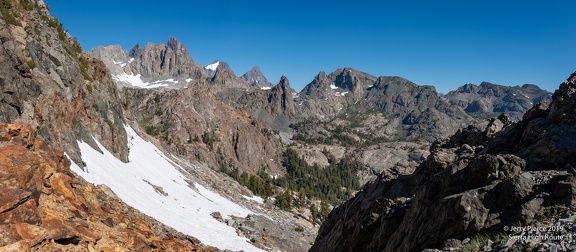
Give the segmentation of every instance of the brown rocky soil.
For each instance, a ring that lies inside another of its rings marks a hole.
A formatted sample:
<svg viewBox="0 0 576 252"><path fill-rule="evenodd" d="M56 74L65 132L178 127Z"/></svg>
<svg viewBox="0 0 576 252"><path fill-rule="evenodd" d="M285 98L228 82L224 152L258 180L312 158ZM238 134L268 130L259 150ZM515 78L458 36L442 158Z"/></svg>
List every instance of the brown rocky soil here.
<svg viewBox="0 0 576 252"><path fill-rule="evenodd" d="M63 152L49 147L44 141L37 139L30 126L10 124L0 124L0 231L0 251L218 251L215 248L202 246L197 239L184 235L164 226L124 204L108 189L102 186L95 187L78 177L69 170L70 162Z"/></svg>

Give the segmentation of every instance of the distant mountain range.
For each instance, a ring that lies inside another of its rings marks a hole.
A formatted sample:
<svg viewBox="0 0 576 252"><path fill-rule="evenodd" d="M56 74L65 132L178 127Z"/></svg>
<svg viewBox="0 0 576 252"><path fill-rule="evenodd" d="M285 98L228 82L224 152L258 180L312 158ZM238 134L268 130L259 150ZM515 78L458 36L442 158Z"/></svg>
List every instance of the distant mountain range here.
<svg viewBox="0 0 576 252"><path fill-rule="evenodd" d="M487 82L483 82L479 85L467 84L443 96L449 103L462 107L464 111L474 116L483 117L493 117L500 113L506 112L515 120L520 120L522 116L525 112L536 104L547 100L551 100L551 93L541 89L537 86L532 84L526 84L522 86L508 87Z"/></svg>
<svg viewBox="0 0 576 252"><path fill-rule="evenodd" d="M217 60L207 66L203 67L193 61L184 45L174 38L170 38L166 44L156 44L149 43L143 48L137 45L128 53L118 46L97 47L87 52L90 56L102 59L111 71L113 78L121 85L134 86L144 88L181 88L192 84L199 79L209 78L212 83L226 84L230 87L244 88L250 90L251 85L265 89L271 89L274 85L268 81L257 65L249 71L238 78L227 63ZM361 103L365 107L367 103L362 102L362 98L372 100L376 107L384 106L388 113L394 114L398 112L393 108L396 101L382 101L390 97L389 93L381 96L373 92L369 92L376 83L378 78L369 74L349 68L343 68L328 75L321 73L297 95L293 92L298 103L307 108L303 115L298 113L301 117L323 119L334 116L342 109L353 103ZM467 84L442 96L442 100L461 108L469 115L476 118L487 118L504 112L509 113L512 119L518 120L524 112L534 104L551 99L551 93L531 84L527 84L521 87L510 87L484 82L479 85ZM398 101L403 110L401 114L405 116L412 111L411 117L414 118L423 111L424 107L415 110L405 106L402 101L410 98L409 94L416 96L419 91L407 91L401 95ZM239 94L224 94L220 97L231 102L236 102L240 99ZM245 108L254 106L248 104L236 104ZM427 103L427 107L436 109L436 105ZM391 77L381 77L380 83ZM433 88L429 91L436 93L434 97L439 96ZM217 71L221 66L220 74L216 76ZM404 123L412 119L403 118ZM228 91L220 89L225 93Z"/></svg>

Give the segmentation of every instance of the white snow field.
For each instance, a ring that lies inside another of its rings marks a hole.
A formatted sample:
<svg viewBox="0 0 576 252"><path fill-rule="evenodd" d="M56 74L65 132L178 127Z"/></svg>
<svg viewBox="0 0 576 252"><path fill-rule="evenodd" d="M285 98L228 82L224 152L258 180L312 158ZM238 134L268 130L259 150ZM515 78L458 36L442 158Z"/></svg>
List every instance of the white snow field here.
<svg viewBox="0 0 576 252"><path fill-rule="evenodd" d="M210 214L217 211L221 213L224 217L233 215L244 217L252 212L209 190L197 183L193 183L194 190L178 169L177 165L169 161L167 157L151 143L146 141L136 134L131 127L125 126L128 136L130 151L128 163L124 163L117 159L98 142L98 146L103 152L96 151L84 142L78 142L82 155L82 159L86 164L84 170L72 162L71 169L88 181L95 184L103 184L109 187L127 204L165 224L183 233L197 238L205 244L224 249L251 251L263 251L250 244L246 238L237 235L235 229L215 220Z"/></svg>

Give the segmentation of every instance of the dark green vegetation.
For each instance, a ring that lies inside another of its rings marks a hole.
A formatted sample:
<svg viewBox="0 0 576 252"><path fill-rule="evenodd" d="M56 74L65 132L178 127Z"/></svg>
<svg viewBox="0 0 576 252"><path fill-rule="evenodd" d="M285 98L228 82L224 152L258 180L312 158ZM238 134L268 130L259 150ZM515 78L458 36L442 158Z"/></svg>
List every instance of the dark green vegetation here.
<svg viewBox="0 0 576 252"><path fill-rule="evenodd" d="M115 127L113 123L110 119L105 119L106 124L108 125L111 131L115 131Z"/></svg>
<svg viewBox="0 0 576 252"><path fill-rule="evenodd" d="M213 148L214 142L218 141L218 137L217 139L214 132L204 132L201 137L203 142L204 143L205 143L209 150L213 150Z"/></svg>
<svg viewBox="0 0 576 252"><path fill-rule="evenodd" d="M232 165L232 162L228 162L225 164L221 164L220 171L225 173L237 181L242 185L245 186L253 192L253 193L266 198L272 196L274 192L274 182L266 172L264 168L260 169L257 175L248 175L245 171L240 174L238 169Z"/></svg>
<svg viewBox="0 0 576 252"><path fill-rule="evenodd" d="M275 203L280 209L289 210L294 207L303 208L310 208L311 216L315 216L310 220L312 222L325 220L330 210L329 205L337 205L350 198L353 192L359 189L360 185L355 172L362 165L358 162L346 157L342 159L338 160L328 152L323 153L328 157L330 166L326 167L320 167L317 165L310 165L303 159L292 149L288 149L284 152L282 162L287 171L286 176L278 178L272 178L266 171L266 167L261 167L256 175L249 175L245 172L240 173L238 169L234 165L232 160L223 161L223 158L220 159L220 171L228 175L249 189L255 194L267 198L276 194L275 199ZM319 210L312 202L313 198L321 201ZM275 193L275 187L282 187L281 192Z"/></svg>
<svg viewBox="0 0 576 252"><path fill-rule="evenodd" d="M12 25L21 26L22 24L19 20L19 14L14 9L14 7L9 0L1 0L0 3L0 11L3 17L7 24Z"/></svg>
<svg viewBox="0 0 576 252"><path fill-rule="evenodd" d="M31 0L20 0L20 3L25 10L29 11L33 10L36 6L35 7L35 2L34 2Z"/></svg>
<svg viewBox="0 0 576 252"><path fill-rule="evenodd" d="M338 161L333 155L326 152L324 153L328 158L330 166L322 168L317 165L308 165L305 160L299 157L293 149L288 149L284 152L282 161L287 171L287 176L278 179L278 185L297 191L303 190L307 198L317 198L335 205L351 197L352 192L361 188L354 170L355 171L361 168L361 164L346 157Z"/></svg>

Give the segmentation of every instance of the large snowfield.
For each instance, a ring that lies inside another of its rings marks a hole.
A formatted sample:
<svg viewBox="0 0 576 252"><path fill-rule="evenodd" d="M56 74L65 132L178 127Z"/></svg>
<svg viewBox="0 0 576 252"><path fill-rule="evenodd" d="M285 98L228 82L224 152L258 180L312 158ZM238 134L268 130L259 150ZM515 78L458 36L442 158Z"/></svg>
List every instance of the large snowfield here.
<svg viewBox="0 0 576 252"><path fill-rule="evenodd" d="M109 187L127 204L179 231L197 238L205 244L224 249L251 251L264 251L255 247L245 238L237 235L235 229L213 219L211 213L218 211L226 218L232 215L244 217L252 212L242 207L196 183L191 182L192 186L179 170L177 165L169 161L167 157L151 143L144 140L129 126L125 126L128 136L130 150L129 163L124 163L116 158L99 143L98 144L103 153L95 150L84 142L79 142L83 160L86 164L84 170L72 162L71 169L88 181L95 184L103 184Z"/></svg>

